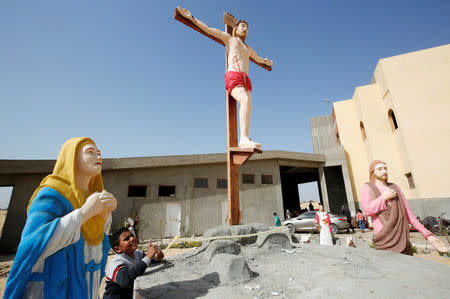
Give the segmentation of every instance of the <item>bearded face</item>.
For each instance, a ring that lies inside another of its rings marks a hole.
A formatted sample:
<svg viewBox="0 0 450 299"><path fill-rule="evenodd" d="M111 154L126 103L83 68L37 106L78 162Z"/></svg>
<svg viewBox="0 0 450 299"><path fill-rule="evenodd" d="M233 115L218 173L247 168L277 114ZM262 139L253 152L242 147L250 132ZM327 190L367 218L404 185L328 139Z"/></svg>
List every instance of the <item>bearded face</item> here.
<svg viewBox="0 0 450 299"><path fill-rule="evenodd" d="M246 38L248 30L248 26L247 23L243 22L240 22L234 29L234 35L241 39L243 42Z"/></svg>
<svg viewBox="0 0 450 299"><path fill-rule="evenodd" d="M379 180L386 181L388 180L388 176L387 167L384 163L380 163L376 165L375 164L374 170L374 174L375 178Z"/></svg>

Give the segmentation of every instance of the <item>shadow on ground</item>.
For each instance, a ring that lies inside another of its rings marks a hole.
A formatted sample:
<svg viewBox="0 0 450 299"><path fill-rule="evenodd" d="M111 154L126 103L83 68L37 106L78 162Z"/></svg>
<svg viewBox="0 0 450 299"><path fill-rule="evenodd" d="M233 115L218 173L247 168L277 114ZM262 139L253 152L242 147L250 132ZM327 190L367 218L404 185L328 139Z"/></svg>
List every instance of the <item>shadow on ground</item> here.
<svg viewBox="0 0 450 299"><path fill-rule="evenodd" d="M148 271L143 275L145 276L150 275L166 269L171 268L175 265L172 262L164 260L160 261L162 262L154 263L150 264L149 268L154 267L156 268L149 271Z"/></svg>
<svg viewBox="0 0 450 299"><path fill-rule="evenodd" d="M146 289L139 290L138 293L144 298L175 298L191 299L206 295L209 289L216 287L220 284L219 274L215 272L213 273L207 274L200 278L195 280L182 281L176 282L171 282L156 286Z"/></svg>

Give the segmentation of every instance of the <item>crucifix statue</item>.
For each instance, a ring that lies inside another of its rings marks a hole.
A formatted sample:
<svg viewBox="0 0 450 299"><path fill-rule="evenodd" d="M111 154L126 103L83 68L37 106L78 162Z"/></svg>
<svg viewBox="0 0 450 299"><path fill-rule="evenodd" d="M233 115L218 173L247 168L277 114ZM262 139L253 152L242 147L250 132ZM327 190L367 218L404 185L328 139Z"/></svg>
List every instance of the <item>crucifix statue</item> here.
<svg viewBox="0 0 450 299"><path fill-rule="evenodd" d="M225 86L227 94L228 165L229 224L234 225L239 224L240 220L239 205L239 175L238 166L246 162L254 152L261 153L261 144L254 141L249 138L249 127L251 112L251 93L252 87L250 79L248 75L249 65L249 61L252 61L270 72L273 61L261 57L249 46L245 42L248 31L248 25L246 21L242 20L236 21L234 17L228 13L224 14L225 31L211 28L199 20L193 17L189 10L178 7L175 10L175 18L183 23L218 42L226 47L226 63ZM237 144L237 134L236 101L240 103L239 116L240 133L239 140Z"/></svg>

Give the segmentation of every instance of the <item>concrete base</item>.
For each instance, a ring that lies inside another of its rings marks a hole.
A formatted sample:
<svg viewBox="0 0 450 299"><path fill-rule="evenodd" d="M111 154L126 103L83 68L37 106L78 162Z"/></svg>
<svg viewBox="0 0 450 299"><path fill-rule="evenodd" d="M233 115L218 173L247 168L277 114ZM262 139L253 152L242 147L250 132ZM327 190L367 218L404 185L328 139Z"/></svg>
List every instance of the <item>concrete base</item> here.
<svg viewBox="0 0 450 299"><path fill-rule="evenodd" d="M259 239L258 240L258 247L261 248L279 250L283 248L284 249L291 249L292 247L289 237L285 234L281 233L271 233L273 234L264 235Z"/></svg>
<svg viewBox="0 0 450 299"><path fill-rule="evenodd" d="M450 267L418 258L385 251L377 251L370 248L349 248L337 246L325 246L304 244L297 246L295 252L289 253L278 250L257 249L255 245L243 248L242 255L246 258L249 268L259 274L249 282L236 285L228 285L220 280L219 272L203 274L208 264L199 256L184 259L180 257L171 259L173 267L160 270L149 267L146 273L135 280L135 298L273 298L272 292L277 292L283 298L326 298L330 297L343 298L444 298L448 296L450 289L448 282L450 275Z"/></svg>
<svg viewBox="0 0 450 299"><path fill-rule="evenodd" d="M203 255L204 259L209 262L213 259L215 255L224 253L236 255L239 255L241 251L241 247L237 242L230 240L214 240L216 241L212 241L206 249Z"/></svg>
<svg viewBox="0 0 450 299"><path fill-rule="evenodd" d="M377 251L363 244L366 237L370 239L370 233L360 234L353 234L357 249L341 246L324 246L309 244L290 244L296 250L287 250L281 247L269 249L254 244L242 247L239 255L226 255L231 260L236 260L237 268L221 273L223 269L228 269L226 265L214 266L202 257L206 252L194 256L182 255L167 258L166 262L159 264L151 264L144 275L134 281L134 298L271 298L277 294L284 298L314 298L325 297L348 298L352 297L375 298L447 298L450 291L448 280L450 276L450 267L419 258L386 251ZM235 272L240 275L237 280L229 279L224 276ZM220 254L211 259L219 261L224 254ZM339 239L345 240L346 235L339 234ZM254 274L245 274L245 269ZM245 282L252 276L251 281ZM288 237L283 235L283 240ZM274 233L275 237L280 233Z"/></svg>
<svg viewBox="0 0 450 299"><path fill-rule="evenodd" d="M229 285L235 285L244 283L249 281L257 275L250 270L243 256L238 256L231 254L223 253L215 255L205 270L205 274L212 274L219 273L219 278L218 282Z"/></svg>

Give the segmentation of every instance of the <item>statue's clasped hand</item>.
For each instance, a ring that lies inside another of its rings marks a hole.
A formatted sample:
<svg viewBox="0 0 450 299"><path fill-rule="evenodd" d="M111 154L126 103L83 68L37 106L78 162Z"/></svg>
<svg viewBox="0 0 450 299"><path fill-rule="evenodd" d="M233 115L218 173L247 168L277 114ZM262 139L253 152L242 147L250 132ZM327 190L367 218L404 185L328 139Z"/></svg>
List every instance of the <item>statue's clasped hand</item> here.
<svg viewBox="0 0 450 299"><path fill-rule="evenodd" d="M87 220L96 215L98 215L104 219L108 218L109 214L115 209L117 205L117 201L113 195L104 189L102 192L95 192L88 197L83 205L80 210L82 217L82 223L86 222Z"/></svg>
<svg viewBox="0 0 450 299"><path fill-rule="evenodd" d="M103 205L103 209L102 210L98 215L103 218L107 219L111 212L115 210L117 206L117 201L113 194L105 190L104 189L101 193L101 201Z"/></svg>
<svg viewBox="0 0 450 299"><path fill-rule="evenodd" d="M391 199L397 196L397 192L393 188L389 188L385 190L382 195L383 197L386 201Z"/></svg>

